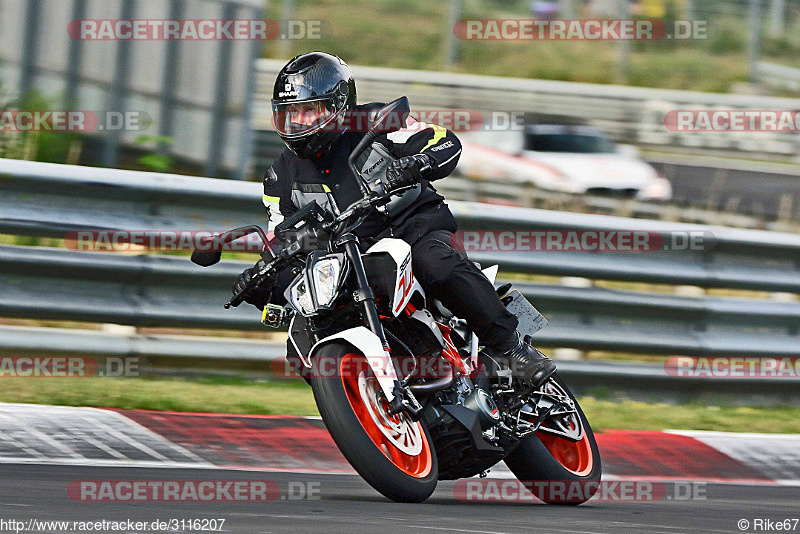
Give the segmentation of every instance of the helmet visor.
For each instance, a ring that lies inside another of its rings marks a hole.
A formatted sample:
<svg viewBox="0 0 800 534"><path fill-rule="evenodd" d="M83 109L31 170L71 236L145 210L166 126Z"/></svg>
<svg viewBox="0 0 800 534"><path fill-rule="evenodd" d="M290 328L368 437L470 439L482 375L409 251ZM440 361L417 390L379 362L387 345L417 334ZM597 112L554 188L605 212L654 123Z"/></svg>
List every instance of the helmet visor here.
<svg viewBox="0 0 800 534"><path fill-rule="evenodd" d="M273 103L273 123L277 131L284 136L302 136L319 130L334 118L336 114L335 107L330 99L318 99L320 100L280 103Z"/></svg>

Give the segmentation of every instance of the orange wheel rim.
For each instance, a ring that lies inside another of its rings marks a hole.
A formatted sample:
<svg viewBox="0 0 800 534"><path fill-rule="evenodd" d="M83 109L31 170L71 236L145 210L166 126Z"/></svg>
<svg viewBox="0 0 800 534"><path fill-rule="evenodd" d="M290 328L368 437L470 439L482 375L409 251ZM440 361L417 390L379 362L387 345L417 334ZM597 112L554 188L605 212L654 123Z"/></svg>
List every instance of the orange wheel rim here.
<svg viewBox="0 0 800 534"><path fill-rule="evenodd" d="M387 411L390 407L364 355L348 353L341 358L339 368L344 390L353 411L365 431L375 445L393 465L408 475L417 478L423 478L431 472L433 462L430 446L421 423L411 421L405 413L391 414Z"/></svg>
<svg viewBox="0 0 800 534"><path fill-rule="evenodd" d="M580 440L576 442L559 436L542 432L537 432L537 437L560 465L570 472L577 476L585 476L592 472L593 466L593 457L590 443L586 431Z"/></svg>

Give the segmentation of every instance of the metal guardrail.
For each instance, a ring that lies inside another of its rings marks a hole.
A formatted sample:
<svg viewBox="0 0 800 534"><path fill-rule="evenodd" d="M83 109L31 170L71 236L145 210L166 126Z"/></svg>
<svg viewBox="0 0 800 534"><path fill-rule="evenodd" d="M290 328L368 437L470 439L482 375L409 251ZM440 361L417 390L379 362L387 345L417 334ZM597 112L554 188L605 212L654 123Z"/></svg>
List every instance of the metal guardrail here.
<svg viewBox="0 0 800 534"><path fill-rule="evenodd" d="M89 321L147 327L156 326L213 329L262 330L256 312L248 306L226 311L221 306L229 298L231 281L249 264L245 262L225 262L211 269L202 269L190 263L186 257L137 256L69 251L51 248L0 246L0 316L67 321ZM793 356L800 345L800 305L792 302L779 302L744 299L679 297L667 294L607 290L599 287L579 288L530 283L515 284L550 320L551 326L536 335L536 343L542 346L661 354L775 356Z"/></svg>
<svg viewBox="0 0 800 534"><path fill-rule="evenodd" d="M225 262L209 270L192 265L186 257L91 253L52 248L0 246L0 316L6 317L213 329L255 330L262 328L255 313L245 307L225 312L220 305L229 298L230 283L247 262ZM476 252L469 255L484 264L499 263L503 272L538 274L777 292L800 293L800 239L799 235L485 205L465 202L449 202L463 230L642 230L669 236L671 232L704 232L711 245L701 250L638 253L616 252ZM536 335L538 345L657 354L773 356L797 356L800 348L800 306L799 302L719 297L683 297L667 294L518 282L523 293L550 319L551 326ZM178 230L219 230L263 220L259 184L100 169L0 160L0 232L55 237L77 229ZM50 329L40 331L0 330L0 351L67 350L102 353L112 349L129 354L217 358L221 354L270 354L276 347L253 341L169 339L139 335L122 341L100 333L73 343L67 332ZM652 379L669 378L650 367Z"/></svg>
<svg viewBox="0 0 800 534"><path fill-rule="evenodd" d="M738 213L726 211L718 211L689 206L683 207L673 204L650 202L634 199L625 199L608 196L574 194L570 193L537 189L526 183L510 183L499 180L475 179L452 175L435 184L437 191L447 198L464 201L491 203L512 206L576 212L582 212L658 220L673 220L701 224L712 224L743 228L757 228L772 229L773 226L794 228L787 221L765 222L761 219Z"/></svg>
<svg viewBox="0 0 800 534"><path fill-rule="evenodd" d="M707 237L701 250L674 250L643 253L597 252L473 252L469 256L482 263L498 263L504 271L629 281L768 291L800 292L800 235L586 214L579 214L452 201L448 203L463 230L493 230L548 231L593 229L655 232L667 237L703 231ZM0 159L0 232L64 238L68 231L94 229L219 231L264 220L260 185L183 176L58 165Z"/></svg>
<svg viewBox="0 0 800 534"><path fill-rule="evenodd" d="M757 63L757 71L760 80L767 85L793 91L800 89L800 69L778 64L771 63L762 61Z"/></svg>
<svg viewBox="0 0 800 534"><path fill-rule="evenodd" d="M168 20L218 19L223 20L264 19L266 6L264 0L206 0L202 2L93 2L85 0L0 2L0 78L5 82L4 91L14 91L13 98L27 97L34 88L58 109L95 110L101 125L88 135L103 141L102 162L111 168L118 161L122 145L134 145L141 134L170 137L170 154L196 163L205 164L205 174L213 176L228 172L240 178L246 173L252 138L248 126L255 83L256 62L264 43L258 40L223 40L188 43L180 39L143 42L136 39L97 44L73 38L61 22L81 19ZM131 111L142 128L115 128L104 116L105 111L121 113ZM180 75L181 69L191 69L193 76ZM21 132L8 134L21 138Z"/></svg>
<svg viewBox="0 0 800 534"><path fill-rule="evenodd" d="M566 116L588 121L605 130L619 142L682 150L701 150L710 153L726 152L739 157L744 153L796 159L800 137L795 133L773 132L673 132L664 127L664 115L673 109L719 109L792 110L796 108L796 100L789 98L713 93L543 80L360 66L356 65L351 67L357 82L360 102L377 101L388 102L402 95L408 96L413 110L463 110L513 112L528 112ZM259 59L252 124L255 129L269 129L271 116L270 100L276 75L285 62L281 60Z"/></svg>
<svg viewBox="0 0 800 534"><path fill-rule="evenodd" d="M0 232L52 237L62 237L71 230L89 229L172 230L224 229L264 220L264 209L260 202L262 194L260 184L167 174L147 173L0 159Z"/></svg>
<svg viewBox="0 0 800 534"><path fill-rule="evenodd" d="M201 337L133 334L129 335L111 334L90 330L46 328L46 336L42 336L42 328L0 326L0 356L33 357L55 357L76 356L95 359L98 370L112 369L118 372L125 368L141 375L176 374L223 374L283 377L289 372L284 361L285 345L281 343ZM798 404L796 378L730 378L676 377L668 375L661 364L591 361L562 361L558 363L559 374L568 381L572 390L578 394L603 394L613 391L624 391L627 397L662 401L666 399L761 404ZM116 360L112 366L108 363L110 359Z"/></svg>
<svg viewBox="0 0 800 534"><path fill-rule="evenodd" d="M773 230L780 231L797 227L796 222L800 219L800 183L797 179L800 168L794 164L672 153L654 153L646 153L643 158L670 181L673 192L672 202L666 203L628 200L604 196L572 194L535 188L530 182L488 179L480 176L461 176L458 166L447 180L436 182L436 188L447 194L447 198L467 201L509 199L513 206L574 210L568 206L578 206L578 211L655 219ZM286 147L274 130L256 130L253 160L255 170L266 170Z"/></svg>

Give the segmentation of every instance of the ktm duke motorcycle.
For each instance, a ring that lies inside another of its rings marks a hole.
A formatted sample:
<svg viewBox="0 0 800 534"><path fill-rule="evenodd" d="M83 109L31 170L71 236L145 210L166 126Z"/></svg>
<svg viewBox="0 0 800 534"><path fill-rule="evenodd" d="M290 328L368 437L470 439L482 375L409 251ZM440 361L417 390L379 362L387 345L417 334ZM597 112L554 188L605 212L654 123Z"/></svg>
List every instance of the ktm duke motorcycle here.
<svg viewBox="0 0 800 534"><path fill-rule="evenodd" d="M550 503L580 504L592 497L601 477L601 463L594 435L574 396L557 373L536 390L526 387L512 370L483 353L476 337L467 324L434 299L427 298L412 271L410 246L402 240L385 237L362 253L354 231L372 210L382 210L400 190L386 192L376 182L368 182L357 169L356 160L380 133L400 129L387 124L390 117L409 113L405 96L380 110L366 135L348 159L363 197L340 213L332 213L312 201L274 228L284 246L271 248L265 232L257 226L243 227L215 236L218 245L256 232L264 242L262 267L253 274L249 288L261 287L283 270L299 264L303 266L285 292L287 306L266 305L262 321L271 326L289 328L290 340L299 355L296 368L310 384L322 419L339 449L355 470L375 489L393 501L422 502L433 493L438 480L451 480L481 475L502 460L520 480L577 483L589 489L578 496L539 496ZM547 322L521 294L507 285L498 290L504 303L519 319L518 329L527 342ZM204 267L219 262L221 252L195 251L191 260ZM244 290L224 306L238 306L244 299ZM497 266L482 271L494 283Z"/></svg>

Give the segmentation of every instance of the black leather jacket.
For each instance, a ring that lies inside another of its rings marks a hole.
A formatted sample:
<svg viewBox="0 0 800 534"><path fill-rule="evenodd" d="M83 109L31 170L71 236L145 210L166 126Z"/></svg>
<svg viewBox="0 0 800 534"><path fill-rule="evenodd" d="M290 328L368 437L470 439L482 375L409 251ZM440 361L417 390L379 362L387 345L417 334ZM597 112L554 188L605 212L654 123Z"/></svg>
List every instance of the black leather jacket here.
<svg viewBox="0 0 800 534"><path fill-rule="evenodd" d="M330 192L340 212L362 197L360 189L347 165L349 155L362 138L365 132L347 132L341 135L325 153L313 159L301 159L287 149L277 158L266 172L264 182L264 202L267 207L273 202L278 202L281 215L287 217L309 202L316 200L324 208L329 204L326 190ZM461 143L452 132L440 126L423 123L411 123L406 129L379 136L357 163L367 181L380 180L391 160L425 152L437 163L429 179L434 180L447 176L455 169L461 152ZM444 198L435 191L426 179L417 189L407 192L388 205L388 214L372 213L355 232L361 238L373 237L392 229L406 230L415 217L430 218L431 214L442 215L424 226L433 228L455 231L455 223L449 211L441 209ZM375 103L356 107L358 111L380 109L382 104Z"/></svg>

